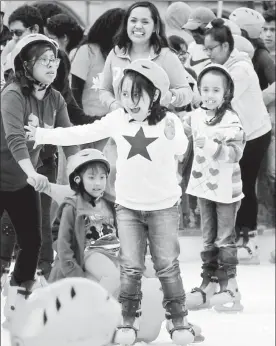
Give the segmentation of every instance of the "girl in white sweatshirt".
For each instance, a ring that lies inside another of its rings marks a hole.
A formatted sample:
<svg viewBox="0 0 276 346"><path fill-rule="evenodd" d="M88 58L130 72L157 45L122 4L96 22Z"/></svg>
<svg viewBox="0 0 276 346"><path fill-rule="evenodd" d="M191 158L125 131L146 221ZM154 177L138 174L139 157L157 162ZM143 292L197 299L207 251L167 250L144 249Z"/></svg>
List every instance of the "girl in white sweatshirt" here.
<svg viewBox="0 0 276 346"><path fill-rule="evenodd" d="M177 182L175 156L185 153L188 141L184 133L182 125L177 116L160 105L160 101L169 89L169 80L165 71L154 62L147 59L140 59L133 62L125 69L119 90L120 101L124 108L117 109L100 120L89 125L77 126L67 131L63 129L51 130L27 126L27 135L34 138L37 144L50 143L63 146L75 144L83 144L109 137L113 138L116 143L118 152L117 167L117 173L115 185L116 197L116 213L120 243L121 289L119 299L122 305L123 320L116 336L116 342L128 345L134 343L136 339L142 294L141 289L141 279L145 266L145 253L148 240L156 273L161 283L164 296L163 305L165 309L168 323L168 330L174 343L184 345L193 342L199 331L187 321L187 310L185 306L185 294L180 273L178 257L180 250L178 238L178 231L179 217L178 206L181 193L181 189Z"/></svg>

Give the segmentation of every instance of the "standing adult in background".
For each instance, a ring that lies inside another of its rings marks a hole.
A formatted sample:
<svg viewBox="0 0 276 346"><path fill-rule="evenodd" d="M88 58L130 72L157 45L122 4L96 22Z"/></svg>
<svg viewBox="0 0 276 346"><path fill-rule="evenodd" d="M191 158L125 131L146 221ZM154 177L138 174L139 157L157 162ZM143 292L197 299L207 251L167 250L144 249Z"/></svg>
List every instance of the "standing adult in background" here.
<svg viewBox="0 0 276 346"><path fill-rule="evenodd" d="M182 29L183 27L187 22L189 18L190 13L192 12L192 8L186 3L181 1L182 2L174 2L170 4L166 10L165 15L165 28L167 37L174 35L178 36L182 38L189 44L193 41L193 39L192 35L188 32L187 32Z"/></svg>
<svg viewBox="0 0 276 346"><path fill-rule="evenodd" d="M204 33L209 22L216 18L215 14L207 7L198 7L192 11L189 17L188 22L182 28L189 31L193 37L195 42L190 43L188 48L189 56L186 62L186 66L191 69L195 71L197 77L204 67L211 62L210 58L208 56L205 51L204 46Z"/></svg>
<svg viewBox="0 0 276 346"><path fill-rule="evenodd" d="M212 26L205 34L205 49L212 62L223 65L228 69L230 74L234 81L235 91L232 105L239 115L246 135L247 140L242 159L240 161L241 173L244 197L237 215L236 227L237 235L241 237L237 245L247 254L246 259L246 263L259 263L258 251L258 247L256 243L256 236L258 205L255 191L257 178L261 163L269 145L271 136L271 124L268 112L263 101L263 97L258 78L248 54L241 52L234 48L234 40L230 29L224 23L223 19L216 19L211 22Z"/></svg>
<svg viewBox="0 0 276 346"><path fill-rule="evenodd" d="M109 112L108 107L102 104L99 99L99 89L100 77L104 67L105 61L113 46L113 39L123 19L125 12L123 9L115 8L107 11L100 16L91 27L86 37L80 44L72 60L71 72L72 78L72 88L75 99L81 108L88 114L92 114L100 116L104 116Z"/></svg>
<svg viewBox="0 0 276 346"><path fill-rule="evenodd" d="M275 62L275 34L276 34L275 30L276 24L276 10L271 9L266 11L263 14L265 21L261 35L261 37L263 40L267 49L268 49L271 55Z"/></svg>
<svg viewBox="0 0 276 346"><path fill-rule="evenodd" d="M266 106L270 103L275 103L275 76L276 72L275 67L275 63L269 51L261 37L265 23L264 17L258 12L254 10L242 7L235 10L231 13L230 18L236 22L248 37L254 48L254 54L252 60L253 65L259 79L260 86L263 91L264 99ZM273 206L275 206L275 142L272 140L267 151L260 168L257 187L258 187L259 220L261 224L269 226L274 226L275 222L275 210ZM271 116L272 124L275 124L275 113ZM274 89L273 95L269 91L270 89ZM269 93L270 95L269 99L266 98Z"/></svg>
<svg viewBox="0 0 276 346"><path fill-rule="evenodd" d="M48 18L45 28L44 26L44 34L58 42L60 49L64 51L70 56L70 53L73 53L82 40L83 39L84 31L74 18L66 14L58 14Z"/></svg>

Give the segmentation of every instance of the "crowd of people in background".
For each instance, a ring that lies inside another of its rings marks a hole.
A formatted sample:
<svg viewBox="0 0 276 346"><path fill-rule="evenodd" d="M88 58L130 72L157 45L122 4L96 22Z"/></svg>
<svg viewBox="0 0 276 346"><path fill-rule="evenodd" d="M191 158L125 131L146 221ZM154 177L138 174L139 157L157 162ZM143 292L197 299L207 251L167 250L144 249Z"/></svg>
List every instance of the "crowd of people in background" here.
<svg viewBox="0 0 276 346"><path fill-rule="evenodd" d="M90 242L112 233L110 243L117 250L120 243L120 286L117 297L122 306L122 336L118 333L119 342L129 334L128 344L136 338L136 321L141 301L141 279L144 269L145 252L150 248L154 268L162 286L169 333L175 342L184 345L195 340L200 333L186 320L187 310L204 308L211 304L218 310L228 309L222 305L231 302L235 311L242 310L241 295L238 288L236 267L238 263L259 264L258 229L275 227L275 7L261 13L246 7L235 8L228 18L219 18L207 7L192 8L184 2L174 2L168 7L164 20L153 2L137 2L126 8L112 8L103 13L86 32L77 22L55 2L39 2L18 7L7 19L8 27L4 25L5 3L1 1L1 168L0 191L1 241L1 277L9 271L12 259L16 256L15 266L9 284L9 293L21 286L29 295L38 275L52 282L64 277L83 277L92 271L86 250L91 250ZM179 247L177 236L179 221L177 213L179 208L181 228L201 228L203 237L201 284L185 296L178 263ZM59 185L66 185L67 206L58 207L53 196ZM80 223L78 216L95 212L104 214L101 222L84 218ZM6 317L8 322L12 317L11 304L7 303ZM108 258L115 261L108 248ZM270 260L275 263L275 250ZM128 154L125 145L132 146Z"/></svg>

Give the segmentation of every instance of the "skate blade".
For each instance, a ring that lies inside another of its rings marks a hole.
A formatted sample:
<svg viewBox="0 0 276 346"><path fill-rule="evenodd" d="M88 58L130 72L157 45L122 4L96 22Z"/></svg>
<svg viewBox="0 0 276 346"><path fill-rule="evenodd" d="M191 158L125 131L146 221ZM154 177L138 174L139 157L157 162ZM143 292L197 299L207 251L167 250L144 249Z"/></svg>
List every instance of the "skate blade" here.
<svg viewBox="0 0 276 346"><path fill-rule="evenodd" d="M191 311L197 311L206 309L210 309L211 308L210 301L206 301L206 302L201 304L192 306L191 304L191 306L187 305L187 309Z"/></svg>
<svg viewBox="0 0 276 346"><path fill-rule="evenodd" d="M193 340L192 344L198 344L204 341L205 339L205 337L201 334L196 336L195 335L194 342Z"/></svg>
<svg viewBox="0 0 276 346"><path fill-rule="evenodd" d="M222 313L237 313L242 312L244 308L242 304L239 302L230 302L228 303L222 304L218 304L214 306L213 305L213 309L217 312Z"/></svg>
<svg viewBox="0 0 276 346"><path fill-rule="evenodd" d="M238 258L239 264L242 265L258 265L260 264L260 260L259 257L254 257L246 259L242 258Z"/></svg>

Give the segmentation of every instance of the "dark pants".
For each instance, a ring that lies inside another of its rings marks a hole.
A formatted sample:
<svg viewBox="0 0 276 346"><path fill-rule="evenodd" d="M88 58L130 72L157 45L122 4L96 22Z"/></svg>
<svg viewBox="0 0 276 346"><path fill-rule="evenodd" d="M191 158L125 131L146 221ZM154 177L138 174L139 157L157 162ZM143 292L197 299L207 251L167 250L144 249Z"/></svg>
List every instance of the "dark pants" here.
<svg viewBox="0 0 276 346"><path fill-rule="evenodd" d="M51 263L53 262L52 235L50 220L51 198L45 194L41 193L41 198L42 236L42 243L39 260L38 267L42 269L47 273L51 270ZM8 214L4 212L1 222L1 256L4 261L10 262L16 241L14 229ZM45 175L49 181L54 183L56 180L57 167L53 156L51 158L43 161L43 165L38 169L38 173Z"/></svg>
<svg viewBox="0 0 276 346"><path fill-rule="evenodd" d="M203 274L207 274L209 276L213 276L218 269L223 270L229 278L236 276L236 265L238 264L236 243L235 224L236 215L240 205L240 201L235 202L228 204L216 202L201 198L198 198L198 201L200 209L202 234L203 234L203 242L204 248L201 254Z"/></svg>
<svg viewBox="0 0 276 346"><path fill-rule="evenodd" d="M257 227L258 203L256 195L256 183L258 174L261 164L266 152L270 142L271 138L271 131L270 131L264 135L253 140L247 141L243 154L241 161L240 159L241 176L243 185L243 189L244 197L241 202L241 206L238 212L236 222L236 227L240 229L244 227L251 230L255 230Z"/></svg>
<svg viewBox="0 0 276 346"><path fill-rule="evenodd" d="M6 210L14 226L18 245L19 245L19 249L15 265L13 274L15 281L19 284L29 280L33 280L35 275L41 244L41 220L40 197L38 193L29 185L28 185L22 189L12 192L8 191L0 191L0 217L2 217L4 210ZM1 232L1 244L2 240L3 232ZM2 249L1 251L1 259L2 257Z"/></svg>

